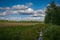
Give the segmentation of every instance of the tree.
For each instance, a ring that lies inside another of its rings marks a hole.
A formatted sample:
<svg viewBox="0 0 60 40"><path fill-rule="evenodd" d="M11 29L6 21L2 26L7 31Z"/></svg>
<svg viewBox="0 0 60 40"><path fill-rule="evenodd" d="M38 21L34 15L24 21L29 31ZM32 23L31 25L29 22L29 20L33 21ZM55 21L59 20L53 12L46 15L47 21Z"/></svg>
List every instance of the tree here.
<svg viewBox="0 0 60 40"><path fill-rule="evenodd" d="M56 17L56 24L59 25L60 25L60 6L57 6Z"/></svg>
<svg viewBox="0 0 60 40"><path fill-rule="evenodd" d="M45 22L45 23L49 23L56 24L60 25L60 7L58 5L57 7L54 1L51 3L50 3L46 10Z"/></svg>

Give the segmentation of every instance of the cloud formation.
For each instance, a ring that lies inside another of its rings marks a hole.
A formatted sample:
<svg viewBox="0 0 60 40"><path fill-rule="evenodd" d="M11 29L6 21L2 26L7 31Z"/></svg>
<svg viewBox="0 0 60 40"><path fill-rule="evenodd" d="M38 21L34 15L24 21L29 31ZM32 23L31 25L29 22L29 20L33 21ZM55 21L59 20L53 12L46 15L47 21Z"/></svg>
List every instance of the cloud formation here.
<svg viewBox="0 0 60 40"><path fill-rule="evenodd" d="M29 6L33 5L31 2L25 5L15 5L11 7L6 7L4 8L0 7L1 10L6 10L2 12L0 12L0 16L5 16L11 14L11 15L14 14L28 14L31 16L26 17L22 19L23 18L12 17L8 18L7 16L7 18L3 17L0 17L0 19L13 20L44 20L45 12L45 10L40 10L42 9L36 10L35 10L29 7ZM30 15L30 14L31 14L32 15ZM41 19L41 17L42 17L42 18Z"/></svg>
<svg viewBox="0 0 60 40"><path fill-rule="evenodd" d="M28 6L22 5L15 5L11 7L13 8L11 9L23 10L28 8Z"/></svg>

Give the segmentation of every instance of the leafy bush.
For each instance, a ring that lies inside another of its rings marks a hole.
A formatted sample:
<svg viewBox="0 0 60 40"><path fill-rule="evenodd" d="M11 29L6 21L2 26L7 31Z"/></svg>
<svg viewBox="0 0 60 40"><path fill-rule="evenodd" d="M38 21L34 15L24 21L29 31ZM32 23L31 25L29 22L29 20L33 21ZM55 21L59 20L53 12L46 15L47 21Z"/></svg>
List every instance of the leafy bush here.
<svg viewBox="0 0 60 40"><path fill-rule="evenodd" d="M45 31L43 35L44 35L43 38L43 40L60 40L60 27L58 26L52 26L50 27L46 30Z"/></svg>

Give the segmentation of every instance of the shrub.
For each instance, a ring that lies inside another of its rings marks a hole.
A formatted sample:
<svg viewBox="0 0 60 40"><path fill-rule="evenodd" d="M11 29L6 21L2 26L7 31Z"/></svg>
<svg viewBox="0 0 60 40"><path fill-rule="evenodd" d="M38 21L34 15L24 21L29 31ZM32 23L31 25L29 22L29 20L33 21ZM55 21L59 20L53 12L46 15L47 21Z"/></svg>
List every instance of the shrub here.
<svg viewBox="0 0 60 40"><path fill-rule="evenodd" d="M48 28L48 30L47 28L43 34L44 36L43 35L43 40L60 40L60 27L58 26L52 26Z"/></svg>

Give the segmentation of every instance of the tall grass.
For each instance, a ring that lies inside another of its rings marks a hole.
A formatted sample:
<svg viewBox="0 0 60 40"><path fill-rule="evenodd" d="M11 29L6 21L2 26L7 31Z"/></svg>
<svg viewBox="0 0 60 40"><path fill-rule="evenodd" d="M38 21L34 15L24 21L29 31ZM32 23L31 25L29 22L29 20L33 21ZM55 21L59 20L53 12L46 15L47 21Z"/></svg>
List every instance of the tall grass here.
<svg viewBox="0 0 60 40"><path fill-rule="evenodd" d="M37 24L37 25L25 26L15 26L7 27L9 26L4 27L0 27L0 40L37 40L39 35L40 29L40 28L44 26L43 24Z"/></svg>
<svg viewBox="0 0 60 40"><path fill-rule="evenodd" d="M60 32L59 30L60 30L60 27L59 26L53 25L52 26L50 24L43 24L43 23L40 23L35 25L29 25L29 26L26 25L26 26L22 26L21 24L20 26L3 26L3 27L0 27L0 40L37 40L39 38L39 33L42 27L43 28L43 38L44 40L53 40L53 38L51 38L52 37L52 34L54 36L55 35L56 38L58 39L59 38L59 40L60 40L60 34L59 34ZM56 31L57 35L55 34L56 29L58 31L58 33ZM57 36L59 34L59 36ZM54 30L53 30L54 29ZM57 36L57 37L56 36Z"/></svg>

